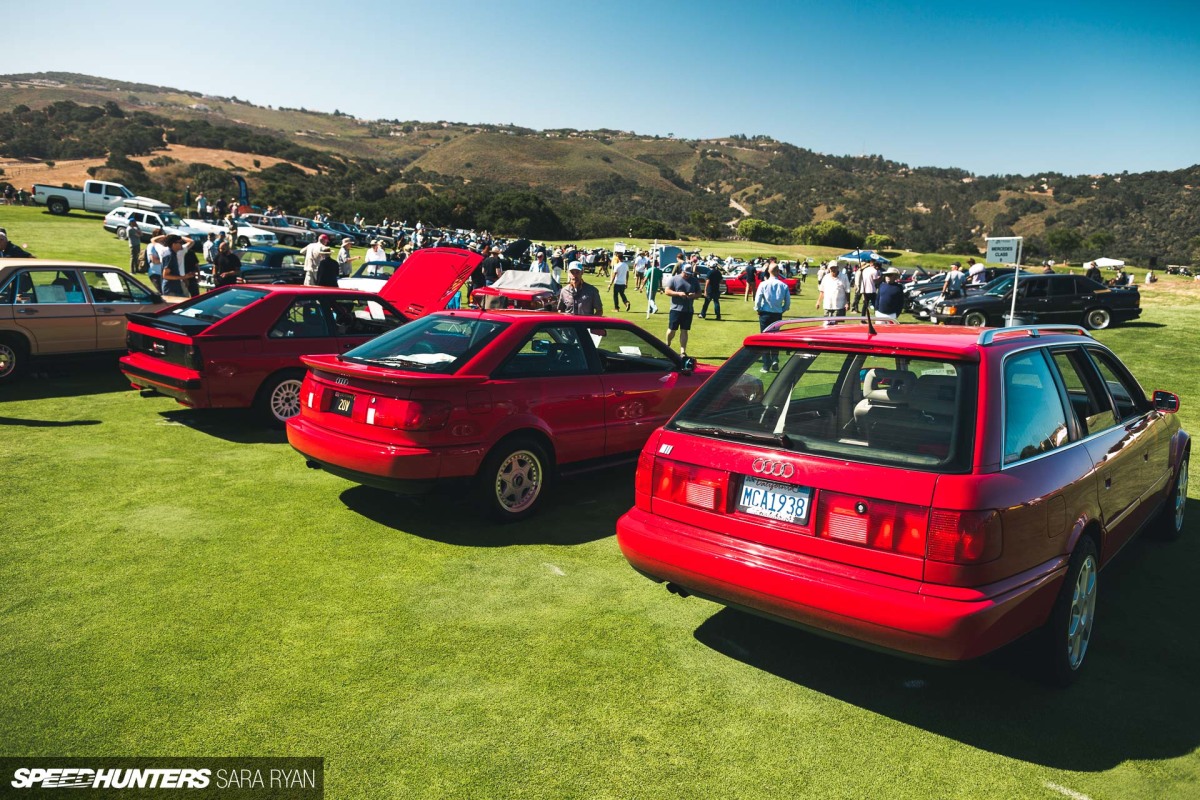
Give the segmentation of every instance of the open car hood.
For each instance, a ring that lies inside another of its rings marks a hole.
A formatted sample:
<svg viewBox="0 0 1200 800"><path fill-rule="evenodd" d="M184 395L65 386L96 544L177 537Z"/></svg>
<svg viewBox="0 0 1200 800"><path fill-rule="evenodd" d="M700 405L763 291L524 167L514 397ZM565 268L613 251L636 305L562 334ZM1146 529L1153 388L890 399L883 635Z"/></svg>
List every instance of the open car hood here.
<svg viewBox="0 0 1200 800"><path fill-rule="evenodd" d="M413 319L444 309L449 301L459 290L483 258L480 254L464 249L445 247L419 249L408 257L400 268L388 280L378 292L380 296L389 301L406 316Z"/></svg>

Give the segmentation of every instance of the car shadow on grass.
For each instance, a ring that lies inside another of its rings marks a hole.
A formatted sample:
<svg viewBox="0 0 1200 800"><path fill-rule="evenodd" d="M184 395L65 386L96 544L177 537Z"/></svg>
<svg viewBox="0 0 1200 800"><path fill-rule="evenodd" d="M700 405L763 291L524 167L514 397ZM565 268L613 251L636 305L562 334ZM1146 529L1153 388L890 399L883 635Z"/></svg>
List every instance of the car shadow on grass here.
<svg viewBox="0 0 1200 800"><path fill-rule="evenodd" d="M199 432L230 442L244 444L286 444L287 440L286 432L282 429L267 427L251 409L197 409L181 408L159 413L163 424L187 426Z"/></svg>
<svg viewBox="0 0 1200 800"><path fill-rule="evenodd" d="M1122 323L1117 327L1128 328L1137 328L1154 329L1167 327L1167 325L1162 323L1142 321L1129 321Z"/></svg>
<svg viewBox="0 0 1200 800"><path fill-rule="evenodd" d="M427 495L415 497L404 496L366 486L356 486L341 493L341 501L352 511L399 532L453 545L476 547L496 547L520 545L579 545L614 535L616 518L633 506L634 466L627 465L561 478L554 485L542 508L533 516L521 522L501 524L484 517L468 483L436 490Z"/></svg>
<svg viewBox="0 0 1200 800"><path fill-rule="evenodd" d="M0 401L24 401L112 393L131 390L129 382L119 370L119 355L100 355L44 357L31 362L25 374L18 376L13 384L5 386L0 394Z"/></svg>
<svg viewBox="0 0 1200 800"><path fill-rule="evenodd" d="M1037 681L1031 642L1027 638L977 661L954 667L929 665L827 639L777 622L725 608L706 621L695 631L696 640L735 660L880 715L989 752L1051 768L1078 771L1104 771L1131 760L1161 760L1185 756L1200 746L1200 688L1193 675L1200 656L1193 609L1194 564L1200 556L1200 502L1190 499L1187 511L1191 520L1181 541L1168 544L1136 539L1101 574L1096 630L1084 675L1069 689L1054 689Z"/></svg>

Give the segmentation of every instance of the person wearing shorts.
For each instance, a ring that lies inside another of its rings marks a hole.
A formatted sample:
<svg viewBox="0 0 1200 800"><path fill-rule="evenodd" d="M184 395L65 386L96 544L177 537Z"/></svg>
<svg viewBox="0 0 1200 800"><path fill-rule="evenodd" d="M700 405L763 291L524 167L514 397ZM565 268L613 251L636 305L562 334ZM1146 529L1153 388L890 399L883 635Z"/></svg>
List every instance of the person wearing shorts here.
<svg viewBox="0 0 1200 800"><path fill-rule="evenodd" d="M663 282L663 292L671 298L671 304L666 344L670 347L677 331L679 332L681 356L687 356L686 350L693 314L693 301L702 296L700 285L693 271L693 266L689 263L684 265L682 273L667 276Z"/></svg>

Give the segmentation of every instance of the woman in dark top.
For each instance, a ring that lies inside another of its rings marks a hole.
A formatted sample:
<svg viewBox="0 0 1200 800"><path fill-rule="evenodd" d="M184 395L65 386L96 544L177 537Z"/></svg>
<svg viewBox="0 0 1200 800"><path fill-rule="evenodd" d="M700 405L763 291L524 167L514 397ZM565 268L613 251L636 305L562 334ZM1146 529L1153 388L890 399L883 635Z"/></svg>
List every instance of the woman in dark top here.
<svg viewBox="0 0 1200 800"><path fill-rule="evenodd" d="M316 274L316 285L320 286L338 288L339 269L337 263L331 256L329 248L323 248L321 252L320 260L317 267Z"/></svg>
<svg viewBox="0 0 1200 800"><path fill-rule="evenodd" d="M241 274L241 264L239 259L231 250L228 242L224 241L220 243L213 267L214 279L214 287L220 287L237 283Z"/></svg>

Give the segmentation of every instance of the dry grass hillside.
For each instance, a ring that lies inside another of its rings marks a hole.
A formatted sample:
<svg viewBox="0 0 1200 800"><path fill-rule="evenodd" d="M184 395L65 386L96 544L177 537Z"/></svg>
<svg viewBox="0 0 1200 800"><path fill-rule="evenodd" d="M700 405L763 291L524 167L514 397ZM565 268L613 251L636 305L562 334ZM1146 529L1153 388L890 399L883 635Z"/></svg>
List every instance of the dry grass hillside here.
<svg viewBox="0 0 1200 800"><path fill-rule="evenodd" d="M13 181L15 185L29 187L36 183L59 185L66 183L79 186L91 177L87 172L88 168L101 167L106 160L102 158L55 162L53 167L45 163L16 160L0 160L0 166L6 178ZM151 156L137 157L133 159L143 164L151 175L158 170L176 168L177 164L166 167L153 167L148 164L153 159L165 155L185 164L196 163L224 167L233 167L247 174L282 163L282 159L254 155L225 150L191 147L180 145L171 145ZM295 164L298 169L311 173L311 169Z"/></svg>

